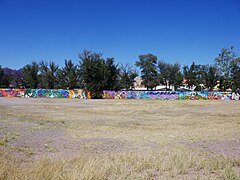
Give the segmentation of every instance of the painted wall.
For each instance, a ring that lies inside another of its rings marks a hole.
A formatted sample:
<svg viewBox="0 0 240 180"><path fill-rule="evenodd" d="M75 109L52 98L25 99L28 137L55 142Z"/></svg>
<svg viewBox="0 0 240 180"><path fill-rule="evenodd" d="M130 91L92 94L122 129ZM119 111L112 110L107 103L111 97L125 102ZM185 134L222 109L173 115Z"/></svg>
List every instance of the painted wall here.
<svg viewBox="0 0 240 180"><path fill-rule="evenodd" d="M146 98L151 99L178 99L179 97L179 92L173 91L103 91L103 98L106 99L142 99Z"/></svg>
<svg viewBox="0 0 240 180"><path fill-rule="evenodd" d="M21 89L7 88L0 88L0 97L23 97L25 93L25 89Z"/></svg>
<svg viewBox="0 0 240 180"><path fill-rule="evenodd" d="M86 99L90 99L91 97L90 92L84 90L78 89L72 90L54 89L13 89L9 88L3 89L4 88L0 89L0 97L24 97L28 98L32 97L37 98L73 98Z"/></svg>
<svg viewBox="0 0 240 180"><path fill-rule="evenodd" d="M226 92L189 92L167 91L113 91L106 90L102 92L102 97L105 99L150 99L173 100L177 99L184 100L239 100L239 94L232 93ZM73 90L55 89L22 89L2 88L0 91L0 97L23 97L32 98L30 97L39 98L72 98L87 99L91 99L91 93L85 90L77 89Z"/></svg>
<svg viewBox="0 0 240 180"><path fill-rule="evenodd" d="M45 98L73 98L86 99L91 99L90 92L84 90L78 89L73 90L55 89L27 89L25 95L25 97Z"/></svg>
<svg viewBox="0 0 240 180"><path fill-rule="evenodd" d="M109 91L105 90L107 91L103 91L103 98L106 99L141 99L146 98L168 100L180 99L181 100L232 100L232 93L226 92L188 92L168 91ZM239 95L234 95L233 99L235 100L239 100Z"/></svg>

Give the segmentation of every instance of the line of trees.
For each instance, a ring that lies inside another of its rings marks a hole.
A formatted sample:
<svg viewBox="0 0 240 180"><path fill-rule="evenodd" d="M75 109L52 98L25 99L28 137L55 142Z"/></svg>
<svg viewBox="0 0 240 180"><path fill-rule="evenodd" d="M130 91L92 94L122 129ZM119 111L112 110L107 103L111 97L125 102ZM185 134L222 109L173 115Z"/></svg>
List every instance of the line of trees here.
<svg viewBox="0 0 240 180"><path fill-rule="evenodd" d="M94 92L99 92L102 90L110 90L131 89L138 74L134 67L127 64L116 64L113 58L103 58L102 54L86 50L84 50L79 56L79 64L74 64L73 60L65 60L65 64L62 68L54 62L48 62L42 61L38 62L34 61L31 63L18 70L12 70L8 68L0 68L0 87L18 87L22 85L29 88L67 89L82 88ZM135 66L139 68L141 72L142 84L148 89L154 89L157 85L162 84L166 85L166 89L169 89L171 85L176 88L180 86L184 83L188 84L189 89L190 88L197 85L197 90L202 90L199 85L204 85L206 89L211 90L218 84L218 88L223 91L230 88L234 91L240 87L240 58L234 52L232 47L228 48L223 48L215 59L215 63L211 65L204 65L192 63L190 66L186 65L182 66L178 63L169 63L162 60L158 60L157 56L150 54L145 54L139 55L139 59L135 62Z"/></svg>

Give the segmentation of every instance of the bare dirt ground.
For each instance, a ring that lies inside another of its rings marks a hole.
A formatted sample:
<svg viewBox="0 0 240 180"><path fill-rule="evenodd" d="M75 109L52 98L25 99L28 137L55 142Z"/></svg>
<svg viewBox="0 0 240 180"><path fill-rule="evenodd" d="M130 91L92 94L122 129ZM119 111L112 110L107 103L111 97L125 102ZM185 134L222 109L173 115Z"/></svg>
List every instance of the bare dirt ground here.
<svg viewBox="0 0 240 180"><path fill-rule="evenodd" d="M34 178L41 179L144 179L202 179L236 179L240 178L240 102L234 101L188 101L168 100L164 101L158 100L90 100L68 99L34 99L12 98L0 98L0 160L0 164L6 164L0 168L0 179L30 179ZM51 166L56 173L48 174L50 169L42 170L44 166ZM41 162L47 157L51 162L47 165ZM38 168L31 169L29 165L33 167L37 164ZM6 174L7 171L12 171L12 175ZM74 173L71 166L75 167Z"/></svg>

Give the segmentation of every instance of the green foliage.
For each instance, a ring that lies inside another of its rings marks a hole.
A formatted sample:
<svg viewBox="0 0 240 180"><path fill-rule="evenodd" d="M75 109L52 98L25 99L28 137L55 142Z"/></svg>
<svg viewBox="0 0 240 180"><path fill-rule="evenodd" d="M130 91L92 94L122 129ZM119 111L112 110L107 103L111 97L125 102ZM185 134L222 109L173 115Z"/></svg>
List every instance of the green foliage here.
<svg viewBox="0 0 240 180"><path fill-rule="evenodd" d="M123 65L122 63L119 69L119 76L118 85L118 89L124 89L128 90L132 88L130 87L133 87L133 85L138 74L137 74L136 70L133 70L132 67L127 64Z"/></svg>
<svg viewBox="0 0 240 180"><path fill-rule="evenodd" d="M49 89L53 89L57 87L57 81L58 83L57 77L57 73L59 66L54 63L55 62L49 62L51 63L43 62L44 61L40 62L41 81L41 83L40 87Z"/></svg>
<svg viewBox="0 0 240 180"><path fill-rule="evenodd" d="M175 64L167 63L163 61L159 61L158 65L159 71L159 81L164 84L166 85L166 90L167 88L167 84L169 84L169 89L170 87L170 85L174 85L175 87L180 85L182 81L182 76L180 70L180 64L176 63Z"/></svg>
<svg viewBox="0 0 240 180"><path fill-rule="evenodd" d="M79 55L80 61L80 69L81 81L85 89L95 93L98 97L98 92L102 91L103 90L113 90L117 88L118 72L119 72L117 67L118 66L114 64L114 59L112 58L107 58L106 60L103 58L101 53L97 53L86 50L85 50Z"/></svg>
<svg viewBox="0 0 240 180"><path fill-rule="evenodd" d="M22 84L30 88L45 88L50 89L59 88L68 89L81 88L93 92L94 96L101 97L101 90L109 90L132 89L136 78L139 74L132 67L127 64L118 66L118 64L115 64L114 58L103 58L102 54L84 50L79 56L80 60L79 65L75 65L71 60L65 60L65 64L63 68L61 68L53 62L46 62L42 61L38 63L34 61L31 63L18 70L14 70L7 68L2 69L0 65L0 87L18 87ZM233 50L233 46L229 48L222 48L217 58L215 58L215 65L204 65L192 63L190 66L185 66L180 70L181 66L177 63L172 64L161 61L158 62L157 56L149 53L147 54L139 55L139 59L136 61L135 65L140 68L141 72L142 83L148 90L153 89L160 84L165 84L168 90L172 84L176 88L180 86L184 78L189 87L197 86L197 90L204 90L200 86L206 88L211 91L218 84L220 89L225 92L229 87L234 91L240 89L240 59Z"/></svg>
<svg viewBox="0 0 240 180"><path fill-rule="evenodd" d="M62 88L73 89L77 87L79 87L80 74L79 73L78 66L73 63L72 60L65 60L65 65L62 69L58 69L57 71L57 66L52 64L50 67L52 69L50 75L55 74L56 73L58 81L59 81L59 86ZM54 80L55 79L52 79L53 81L50 82L54 83ZM54 69L54 73L53 72Z"/></svg>
<svg viewBox="0 0 240 180"><path fill-rule="evenodd" d="M234 63L236 59L237 58L235 53L233 50L234 47L232 46L229 48L222 48L220 53L219 53L218 57L215 58L215 62L216 66L218 69L218 73L220 77L220 86L219 88L224 91L226 91L227 88L231 87L231 69L233 68L234 64Z"/></svg>
<svg viewBox="0 0 240 180"><path fill-rule="evenodd" d="M4 73L2 67L0 65L0 87L4 87Z"/></svg>
<svg viewBox="0 0 240 180"><path fill-rule="evenodd" d="M92 91L98 91L102 90L102 67L103 61L102 54L98 53L92 53L91 51L85 50L80 54L79 53L80 63L80 69L81 81L83 85L87 90Z"/></svg>
<svg viewBox="0 0 240 180"><path fill-rule="evenodd" d="M39 66L37 62L35 61L34 60L31 64L27 64L27 65L23 67L22 74L23 82L25 86L31 88L35 88L33 89L37 88L40 81L39 70Z"/></svg>
<svg viewBox="0 0 240 180"><path fill-rule="evenodd" d="M218 79L217 67L212 65L202 65L201 68L201 75L202 83L206 86L208 90L212 91L215 86L216 86Z"/></svg>
<svg viewBox="0 0 240 180"><path fill-rule="evenodd" d="M237 59L233 61L231 71L232 87L233 91L235 91L239 89L240 89L240 58L237 58Z"/></svg>
<svg viewBox="0 0 240 180"><path fill-rule="evenodd" d="M139 55L139 59L140 60L136 61L135 65L141 69L141 78L143 79L143 83L147 88L148 89L152 89L157 86L157 56L154 55L149 53L150 54Z"/></svg>
<svg viewBox="0 0 240 180"><path fill-rule="evenodd" d="M218 77L217 70L216 66L210 65L204 65L196 64L193 62L189 69L188 65L183 67L184 78L186 79L186 83L191 87L194 85L197 86L196 90L200 91L204 90L200 87L203 85L209 90L212 90L217 83Z"/></svg>
<svg viewBox="0 0 240 180"><path fill-rule="evenodd" d="M107 59L103 61L102 67L103 85L103 89L105 89L112 90L117 89L117 83L119 71L117 65L114 64L114 58L107 58Z"/></svg>
<svg viewBox="0 0 240 180"><path fill-rule="evenodd" d="M199 75L199 66L197 65L193 62L190 67L186 66L183 67L183 71L184 77L186 81L186 82L190 88L193 87L193 86L198 84L198 80L197 76Z"/></svg>

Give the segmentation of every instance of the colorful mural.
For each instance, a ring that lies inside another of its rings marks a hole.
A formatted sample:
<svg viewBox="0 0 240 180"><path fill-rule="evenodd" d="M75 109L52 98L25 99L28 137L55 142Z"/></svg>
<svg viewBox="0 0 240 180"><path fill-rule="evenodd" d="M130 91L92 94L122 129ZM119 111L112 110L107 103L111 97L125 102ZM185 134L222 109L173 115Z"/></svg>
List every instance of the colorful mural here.
<svg viewBox="0 0 240 180"><path fill-rule="evenodd" d="M21 89L7 88L1 88L0 91L0 97L23 97L25 93L25 89Z"/></svg>
<svg viewBox="0 0 240 180"><path fill-rule="evenodd" d="M222 92L195 92L161 91L124 91L126 90L119 91L115 91L105 90L99 93L91 93L88 91L80 89L69 90L59 89L21 89L5 88L7 89L2 88L0 91L0 97L15 97L38 98L70 98L87 99L91 99L91 97L97 94L104 99L149 99L172 100L177 100L175 99L184 100L239 100L240 98L238 93Z"/></svg>
<svg viewBox="0 0 240 180"><path fill-rule="evenodd" d="M43 98L68 98L69 96L69 92L68 90L54 89L27 89L25 95L25 97Z"/></svg>
<svg viewBox="0 0 240 180"><path fill-rule="evenodd" d="M213 100L232 100L232 93L228 92L209 92L208 95L208 99Z"/></svg>
<svg viewBox="0 0 240 180"><path fill-rule="evenodd" d="M234 98L232 98L232 93L228 92L191 92L169 91L111 91L105 90L107 91L103 91L103 98L106 99L141 99L145 98L152 99L171 100L177 99L182 100L230 100L234 99L235 100L239 100L239 94L234 94Z"/></svg>
<svg viewBox="0 0 240 180"><path fill-rule="evenodd" d="M145 95L145 91L125 91L126 97L128 99L141 99L146 98Z"/></svg>
<svg viewBox="0 0 240 180"><path fill-rule="evenodd" d="M106 99L142 99L146 98L151 99L178 99L179 93L175 91L103 91L103 98Z"/></svg>
<svg viewBox="0 0 240 180"><path fill-rule="evenodd" d="M180 99L193 100L207 100L208 98L208 93L210 92L179 92L179 99L182 100Z"/></svg>
<svg viewBox="0 0 240 180"><path fill-rule="evenodd" d="M91 99L91 93L88 91L80 89L75 89L73 90L69 90L69 96L70 94L69 98L73 98L86 99Z"/></svg>
<svg viewBox="0 0 240 180"><path fill-rule="evenodd" d="M25 97L45 98L72 98L87 99L91 99L90 92L84 90L78 89L73 90L55 89L27 89L25 95Z"/></svg>
<svg viewBox="0 0 240 180"><path fill-rule="evenodd" d="M145 97L148 98L160 99L165 100L170 99L168 100L178 99L179 95L179 92L173 91L145 91Z"/></svg>
<svg viewBox="0 0 240 180"><path fill-rule="evenodd" d="M233 91L232 96L232 100L239 100L240 99L240 95L238 93L234 93Z"/></svg>

